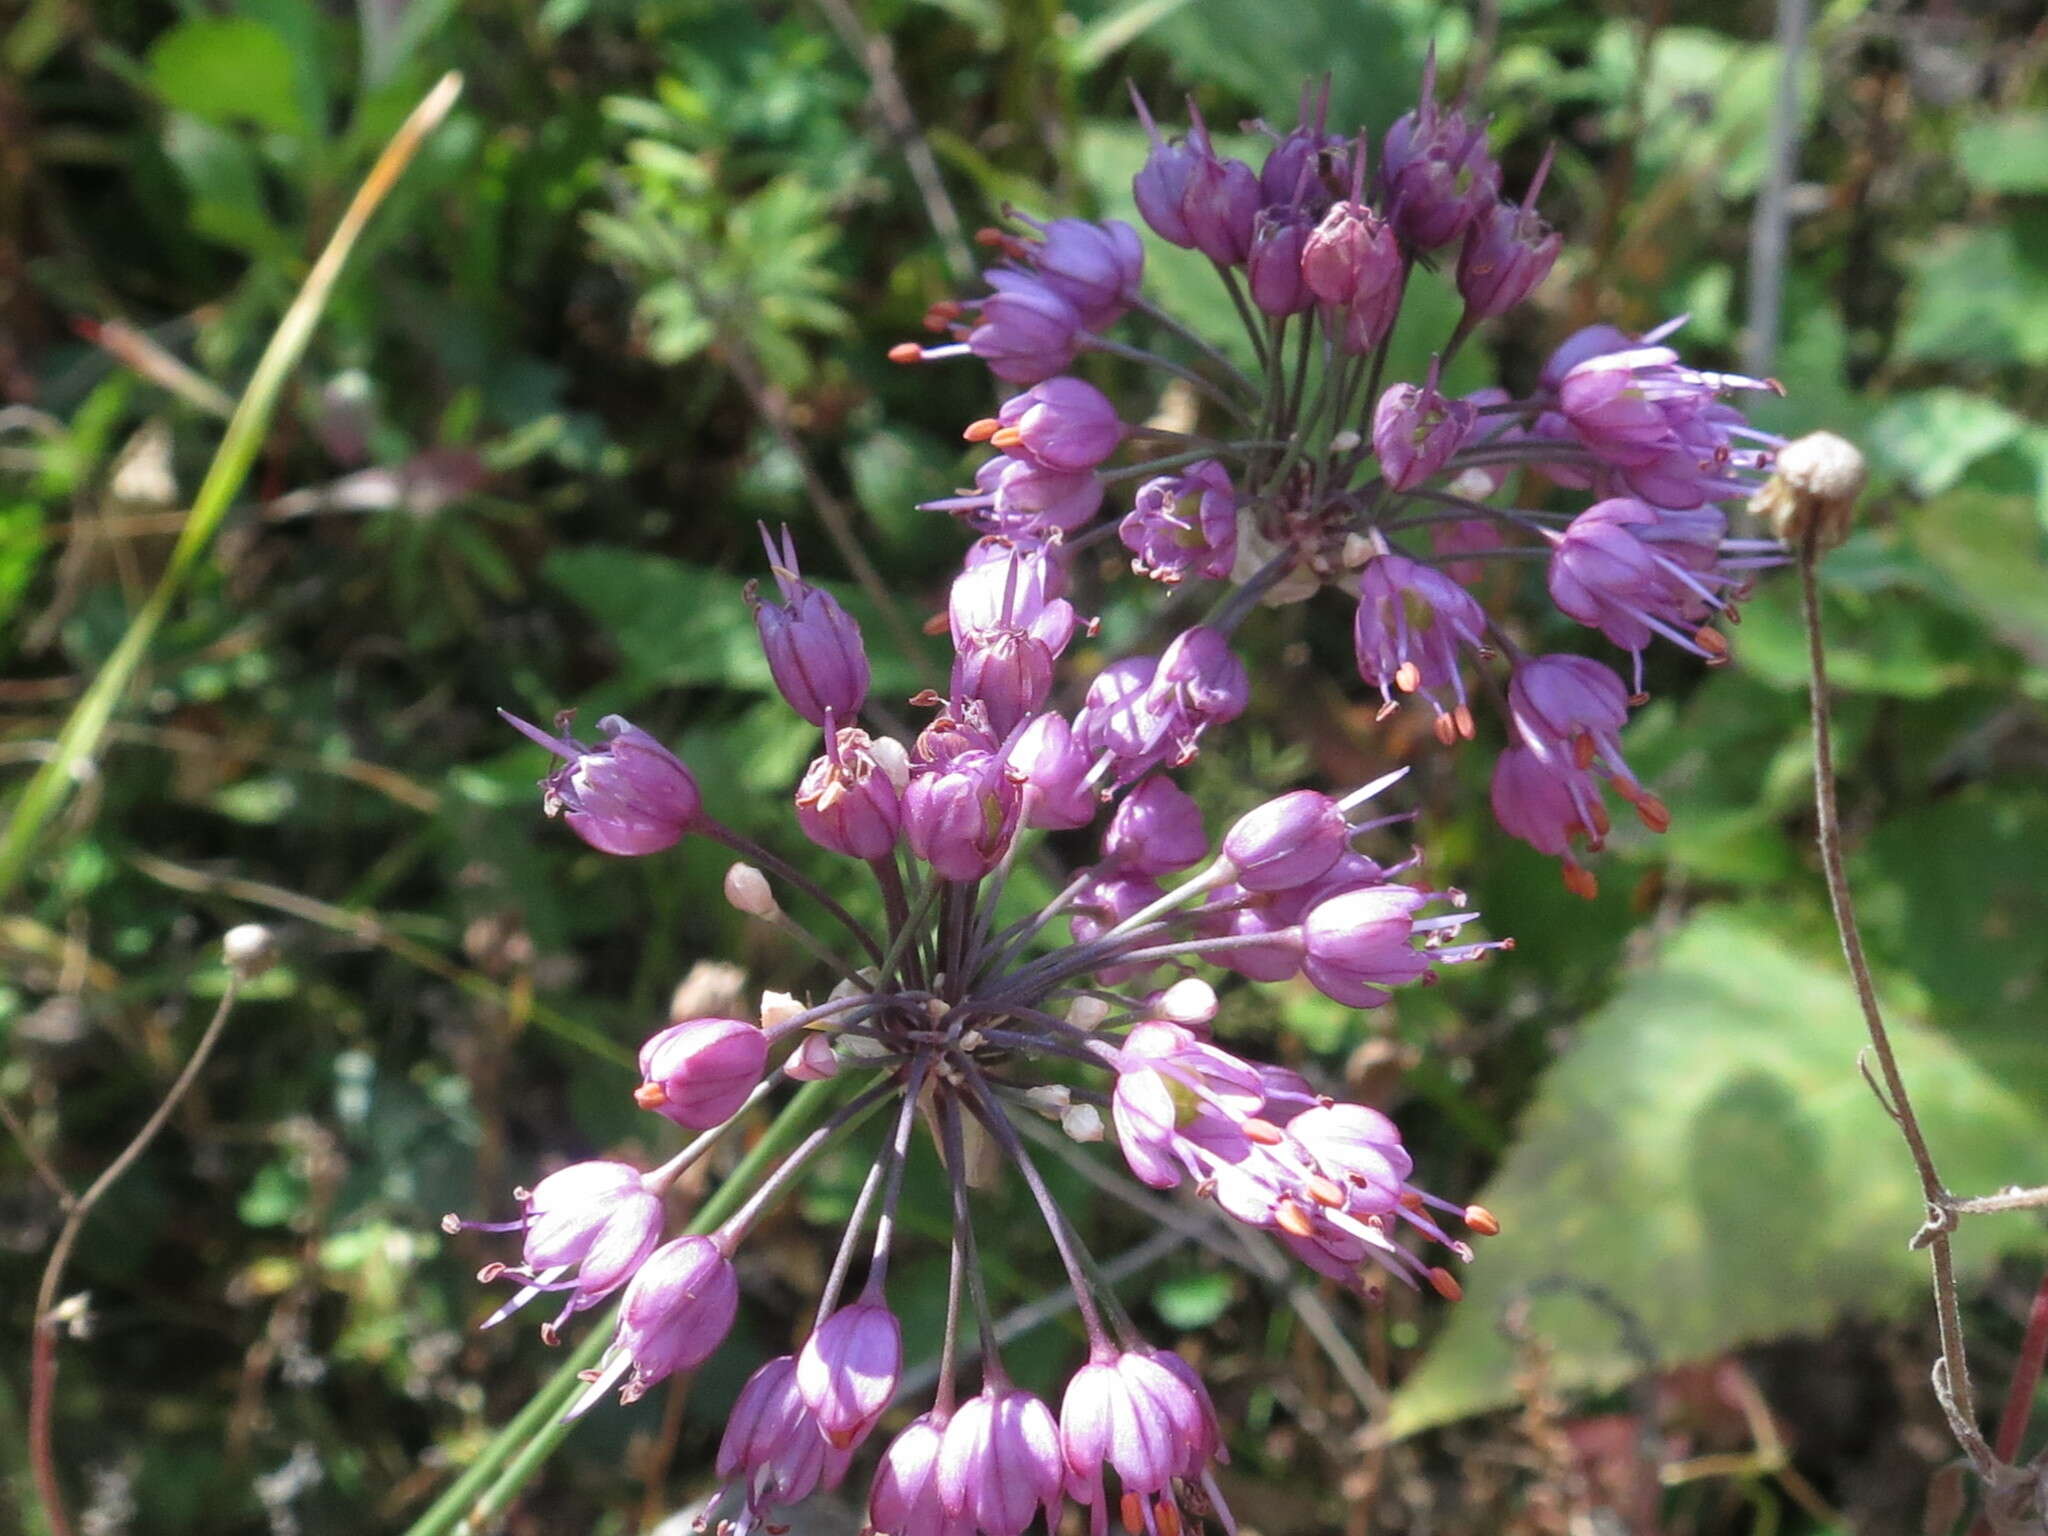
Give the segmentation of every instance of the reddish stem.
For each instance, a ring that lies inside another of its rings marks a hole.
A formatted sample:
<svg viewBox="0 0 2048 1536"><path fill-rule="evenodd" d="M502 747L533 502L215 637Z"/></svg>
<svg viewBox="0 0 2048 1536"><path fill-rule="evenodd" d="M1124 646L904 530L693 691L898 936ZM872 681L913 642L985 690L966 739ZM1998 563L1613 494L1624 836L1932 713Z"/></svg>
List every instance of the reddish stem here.
<svg viewBox="0 0 2048 1536"><path fill-rule="evenodd" d="M2036 1390L2048 1352L2048 1273L2045 1273L2034 1297L2018 1359L1996 1434L1994 1448L2000 1460L2010 1463L2015 1460L2028 1423Z"/></svg>

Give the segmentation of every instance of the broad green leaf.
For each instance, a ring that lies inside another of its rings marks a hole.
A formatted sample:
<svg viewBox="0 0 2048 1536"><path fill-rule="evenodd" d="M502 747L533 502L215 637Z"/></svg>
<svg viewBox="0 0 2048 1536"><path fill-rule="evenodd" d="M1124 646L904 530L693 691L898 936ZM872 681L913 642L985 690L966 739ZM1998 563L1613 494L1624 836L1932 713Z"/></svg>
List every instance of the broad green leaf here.
<svg viewBox="0 0 2048 1536"><path fill-rule="evenodd" d="M2022 418L1990 398L1955 388L1941 387L1898 398L1879 414L1867 430L1866 445L1875 461L1897 473L1918 495L1935 495L1954 486L1971 464L2011 442L2026 426Z"/></svg>
<svg viewBox="0 0 2048 1536"><path fill-rule="evenodd" d="M251 18L194 16L167 31L151 49L148 62L150 82L168 105L214 123L246 122L281 132L300 132L306 128L291 49L275 29Z"/></svg>
<svg viewBox="0 0 2048 1536"><path fill-rule="evenodd" d="M1809 918L1777 907L1748 916L1713 910L1696 917L1581 1030L1571 1050L1545 1075L1500 1174L1477 1197L1503 1221L1503 1235L1482 1242L1448 1326L1398 1395L1379 1432L1394 1439L1515 1400L1516 1350L1499 1328L1504 1307L1529 1300L1531 1329L1550 1347L1552 1380L1564 1387L1614 1387L1648 1364L1665 1367L1766 1339L1819 1333L1843 1315L1895 1315L1925 1304L1927 1260L1905 1246L1923 1214L1910 1161L1854 1065L1865 1036L1856 1003L1836 964L1788 948L1787 923ZM2036 1173L2048 1117L2004 1080L1978 1066L1947 1038L1895 1013L1891 1027L1917 1107L1946 1177L1957 1190L1989 1190ZM1973 1278L2000 1252L2043 1249L2037 1224L1979 1222L1958 1237L1959 1268ZM1623 1325L1655 1358L1637 1359Z"/></svg>
<svg viewBox="0 0 2048 1536"><path fill-rule="evenodd" d="M1948 578L1952 593L2037 666L2048 666L2048 558L2044 558L2042 530L2026 500L1964 488L1923 508L1912 524L1912 539L1926 560Z"/></svg>
<svg viewBox="0 0 2048 1536"><path fill-rule="evenodd" d="M1910 260L1915 272L1898 341L1898 354L1904 360L1943 360L1990 366L2048 362L2048 223L2041 211L2032 209L1999 225L1975 228L1946 227Z"/></svg>
<svg viewBox="0 0 2048 1536"><path fill-rule="evenodd" d="M2040 1099L2048 1096L2048 1066L2040 1050L2042 1009L2048 1001L2048 889L2040 880L2040 850L2048 838L2048 798L2014 789L1996 794L1987 786L1939 802L1882 826L1852 864L1852 877L1869 888L1871 942L1907 969L1926 990L1934 1016L2009 1086ZM2015 1166L2004 1177L2020 1177L2025 1170Z"/></svg>
<svg viewBox="0 0 2048 1536"><path fill-rule="evenodd" d="M2048 189L2048 112L2016 112L1971 123L1962 128L1957 144L1957 158L1965 178L1980 190L1997 193L2026 193Z"/></svg>
<svg viewBox="0 0 2048 1536"><path fill-rule="evenodd" d="M762 693L774 685L742 596L741 584L728 574L650 554L604 546L566 546L552 553L543 567L546 577L576 600L611 635L626 671L619 687L630 695L652 686L711 684Z"/></svg>

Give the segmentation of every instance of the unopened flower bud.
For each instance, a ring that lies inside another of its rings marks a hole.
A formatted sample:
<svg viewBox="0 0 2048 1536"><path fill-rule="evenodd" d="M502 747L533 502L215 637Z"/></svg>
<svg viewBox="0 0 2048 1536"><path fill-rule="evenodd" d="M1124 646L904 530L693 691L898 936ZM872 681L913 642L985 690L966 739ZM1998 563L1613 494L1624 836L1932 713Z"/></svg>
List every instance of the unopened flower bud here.
<svg viewBox="0 0 2048 1536"><path fill-rule="evenodd" d="M1811 540L1817 552L1831 549L1843 543L1851 528L1855 504L1866 484L1867 470L1863 456L1854 444L1835 434L1819 430L1788 443L1776 455L1772 477L1749 501L1749 510L1765 520L1778 540L1796 548Z"/></svg>
<svg viewBox="0 0 2048 1536"><path fill-rule="evenodd" d="M1085 995L1073 999L1066 1012L1066 1021L1079 1029L1090 1031L1098 1029L1110 1014L1110 1005L1101 998Z"/></svg>
<svg viewBox="0 0 2048 1536"><path fill-rule="evenodd" d="M1199 977L1187 977L1173 984L1159 998L1157 1008L1161 1017L1185 1026L1196 1026L1208 1023L1216 1015L1218 1003L1214 988Z"/></svg>
<svg viewBox="0 0 2048 1536"><path fill-rule="evenodd" d="M784 1073L793 1080L806 1082L827 1079L837 1075L841 1064L832 1037L818 1033L806 1033L795 1051L784 1064Z"/></svg>
<svg viewBox="0 0 2048 1536"><path fill-rule="evenodd" d="M634 1093L635 1102L689 1129L703 1130L724 1122L739 1110L762 1077L768 1046L764 1032L749 1021L711 1017L689 1020L670 1026L651 1037L640 1050L641 1085Z"/></svg>
<svg viewBox="0 0 2048 1536"><path fill-rule="evenodd" d="M764 874L757 867L736 861L726 872L723 884L725 896L730 905L741 912L761 919L771 919L780 913L779 905Z"/></svg>
<svg viewBox="0 0 2048 1536"><path fill-rule="evenodd" d="M1048 1084L1036 1086L1026 1091L1025 1098L1032 1108L1051 1118L1056 1118L1071 1106L1071 1090L1064 1084Z"/></svg>
<svg viewBox="0 0 2048 1536"><path fill-rule="evenodd" d="M562 815L573 832L598 851L619 856L642 856L671 847L701 819L701 796L689 769L650 735L619 716L605 716L597 725L605 745L593 748L565 736L554 736L500 709L500 716L528 737L566 760L542 781L545 814Z"/></svg>
<svg viewBox="0 0 2048 1536"><path fill-rule="evenodd" d="M1077 1104L1069 1107L1060 1117L1062 1131L1072 1140L1083 1143L1100 1142L1104 1137L1104 1126L1100 1112L1093 1105Z"/></svg>
<svg viewBox="0 0 2048 1536"><path fill-rule="evenodd" d="M271 929L261 924L248 923L235 926L224 934L221 942L223 957L238 979L248 980L269 969L276 961L275 935Z"/></svg>

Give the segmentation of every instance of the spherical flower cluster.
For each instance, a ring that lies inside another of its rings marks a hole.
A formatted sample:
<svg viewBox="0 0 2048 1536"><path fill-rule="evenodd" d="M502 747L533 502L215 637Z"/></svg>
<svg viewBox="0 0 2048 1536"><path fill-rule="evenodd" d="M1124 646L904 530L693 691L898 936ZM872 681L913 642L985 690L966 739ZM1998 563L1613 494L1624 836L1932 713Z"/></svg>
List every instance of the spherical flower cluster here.
<svg viewBox="0 0 2048 1536"><path fill-rule="evenodd" d="M1485 121L1438 97L1432 59L1417 103L1377 143L1328 131L1327 91L1304 90L1299 125L1284 134L1254 124L1271 143L1260 166L1224 154L1191 103L1186 135L1172 140L1137 101L1151 148L1131 187L1137 213L1156 238L1209 258L1245 323L1255 366L1247 373L1155 306L1143 318L1167 343L1159 354L1104 334L1136 302L1143 252L1128 224L1067 221L985 238L1009 257L983 299L937 305L934 318L960 335L951 346L896 348L901 362L976 353L1001 380L1032 386L965 434L1002 451L978 470L974 491L927 503L989 533L1063 552L1095 541L1111 484L1136 480L1130 501L1109 511L1136 574L1166 584L1231 581L1241 603L1301 601L1330 586L1355 599L1358 672L1391 710L1406 695L1424 700L1445 745L1476 738L1466 669L1505 656L1509 688L1527 665L1468 587L1509 562L1544 562L1555 609L1633 655L1631 702L1642 702L1644 650L1661 639L1714 665L1728 654L1717 620L1731 618L1756 569L1785 558L1776 540L1731 538L1723 505L1744 502L1768 479L1779 439L1751 427L1732 400L1774 383L1690 367L1667 342L1678 320L1639 337L1599 324L1566 338L1525 393L1490 387L1459 398L1443 390L1443 369L1480 326L1530 299L1559 257L1562 240L1535 211L1552 160L1547 151L1516 199L1488 148ZM1584 783L1560 776L1544 746L1511 721L1494 794L1504 828L1546 850L1598 846L1606 828ZM1066 371L1093 352L1157 367L1192 385L1210 422L1184 432L1125 425L1097 387ZM1461 308L1421 380L1386 379L1390 340L1412 285L1447 277ZM1561 853L1571 889L1591 891L1591 873ZM1575 511L1543 506L1552 489L1587 496ZM1130 679L1105 680L1104 707L1121 707ZM1139 458L1110 468L1111 456L1136 446Z"/></svg>
<svg viewBox="0 0 2048 1536"><path fill-rule="evenodd" d="M686 833L740 855L726 881L734 906L803 939L840 977L821 1002L766 993L758 1018L700 1017L671 1021L642 1046L635 1105L698 1135L650 1172L610 1159L573 1164L520 1193L517 1220L444 1226L519 1235L518 1263L489 1263L480 1278L518 1286L491 1324L546 1292L566 1298L544 1335L616 1295L610 1343L571 1414L616 1390L625 1402L709 1359L735 1323L747 1236L821 1154L872 1113L888 1126L802 1345L758 1367L737 1398L718 1456L721 1531L775 1530L778 1512L843 1479L898 1406L905 1342L888 1290L905 1165L918 1124L929 1127L951 1186L952 1280L936 1396L920 1413L896 1417L867 1496L871 1530L897 1536L1014 1536L1078 1503L1094 1532L1237 1529L1214 1474L1228 1449L1206 1387L1185 1361L1144 1341L1045 1187L1020 1127L1092 1142L1111 1129L1131 1175L1156 1189L1186 1184L1226 1216L1281 1242L1313 1269L1371 1298L1390 1281L1455 1299L1470 1245L1452 1229L1494 1232L1493 1217L1424 1192L1394 1124L1370 1108L1337 1102L1294 1071L1253 1063L1212 1040L1216 977L1294 978L1361 1009L1507 942L1469 940L1463 899L1362 853L1359 840L1407 816L1363 814L1400 771L1340 798L1299 789L1249 811L1214 840L1173 772L1246 705L1247 681L1222 629L1200 626L1103 670L1071 716L1053 707L1054 663L1084 623L1065 596L1054 551L1000 539L981 546L953 583L947 615L955 656L949 693L916 696L930 719L906 742L861 715L870 674L856 621L801 576L787 534L768 548L782 603L753 601L775 684L823 738L795 793L795 824L814 844L871 872L886 921L872 931L812 880L706 812L688 769L643 731L607 720L600 748L519 726L567 762L546 779L547 800L593 848L631 854L659 851ZM1055 1407L1007 1377L975 1251L969 1143L1002 1159L1038 1205L1074 1296L1089 1348ZM816 1083L836 1107L710 1232L668 1235L675 1181L791 1079ZM1004 880L1035 831L1098 826L1098 854L1040 909L999 919ZM978 1392L960 1362L964 1312L981 1338ZM845 954L784 908L809 909L844 932ZM1183 501L1227 495L1200 473Z"/></svg>

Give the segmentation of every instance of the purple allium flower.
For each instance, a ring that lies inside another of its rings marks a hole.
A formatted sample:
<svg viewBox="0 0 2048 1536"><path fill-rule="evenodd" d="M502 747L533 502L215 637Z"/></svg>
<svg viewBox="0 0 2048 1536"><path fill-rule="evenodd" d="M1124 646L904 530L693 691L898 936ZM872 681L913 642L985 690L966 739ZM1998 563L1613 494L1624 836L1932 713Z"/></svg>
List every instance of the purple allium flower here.
<svg viewBox="0 0 2048 1536"><path fill-rule="evenodd" d="M1100 811L1101 799L1091 777L1091 756L1077 744L1067 719L1056 713L1046 712L1033 718L1005 748L1005 762L1023 783L1025 824L1036 829L1071 829L1088 825Z"/></svg>
<svg viewBox="0 0 2048 1536"><path fill-rule="evenodd" d="M1351 829L1342 809L1333 798L1312 790L1297 790L1270 801L1241 817L1224 837L1223 853L1236 868L1236 883L1245 890L1261 893L1297 889L1326 874L1346 849Z"/></svg>
<svg viewBox="0 0 2048 1536"><path fill-rule="evenodd" d="M826 1441L836 1450L849 1450L859 1444L873 1428L894 1395L902 1364L901 1325L881 1301L864 1299L838 1310L815 1330L796 1358L796 1388Z"/></svg>
<svg viewBox="0 0 2048 1536"><path fill-rule="evenodd" d="M1248 674L1221 631L1199 625L1180 634L1162 654L1148 690L1149 706L1166 720L1176 764L1191 760L1204 729L1236 719L1248 705L1250 692Z"/></svg>
<svg viewBox="0 0 2048 1536"><path fill-rule="evenodd" d="M1058 1425L1049 1407L1036 1396L1010 1386L991 1383L960 1407L946 1427L937 1466L938 1491L944 1509L981 1536L1021 1536L1041 1509L1048 1532L1058 1527L1066 1477Z"/></svg>
<svg viewBox="0 0 2048 1536"><path fill-rule="evenodd" d="M1476 914L1458 913L1443 917L1419 918L1415 914L1438 898L1429 892L1392 884L1368 887L1328 897L1309 909L1302 918L1303 974L1323 994L1352 1007L1375 1007L1387 1001L1391 989L1430 975L1432 958L1448 962L1472 958L1478 951L1470 946L1427 950L1419 946L1431 943L1470 922Z"/></svg>
<svg viewBox="0 0 2048 1536"><path fill-rule="evenodd" d="M883 1454L871 1487L868 1507L870 1529L894 1536L971 1536L973 1526L961 1516L948 1513L941 1503L939 1476L941 1450L948 1422L934 1413L921 1414L893 1438Z"/></svg>
<svg viewBox="0 0 2048 1536"><path fill-rule="evenodd" d="M1545 854L1562 860L1564 885L1574 893L1589 900L1597 894L1596 878L1576 861L1571 844L1582 839L1593 852L1603 845L1610 823L1589 775L1567 763L1547 762L1526 746L1510 746L1496 760L1489 797L1494 815L1504 830Z"/></svg>
<svg viewBox="0 0 2048 1536"><path fill-rule="evenodd" d="M1703 622L1726 604L1703 579L1659 550L1655 535L1661 520L1658 510L1634 499L1616 498L1600 502L1581 514L1554 540L1548 573L1548 590L1560 609L1570 617L1603 633L1611 642L1634 653L1637 693L1641 691L1642 651L1658 635L1715 665L1727 657L1726 641Z"/></svg>
<svg viewBox="0 0 2048 1536"><path fill-rule="evenodd" d="M1405 491L1437 474L1470 434L1477 419L1477 406L1468 400L1449 400L1437 388L1438 363L1432 362L1429 377L1423 385L1395 384L1383 394L1373 414L1372 441L1388 490Z"/></svg>
<svg viewBox="0 0 2048 1536"><path fill-rule="evenodd" d="M1307 213L1295 209L1269 207L1259 214L1246 260L1249 293L1253 303L1265 314L1276 317L1297 315L1311 308L1317 300L1304 279L1302 264L1307 241L1314 227Z"/></svg>
<svg viewBox="0 0 2048 1536"><path fill-rule="evenodd" d="M1132 87L1133 104L1151 144L1147 159L1133 179L1132 191L1135 204L1148 226L1162 239L1175 246L1192 249L1196 243L1185 218L1182 204L1201 152L1186 142L1169 143L1163 138L1145 104Z"/></svg>
<svg viewBox="0 0 2048 1536"><path fill-rule="evenodd" d="M1074 739L1091 755L1107 752L1120 761L1119 779L1132 781L1152 765L1151 756L1166 729L1166 719L1154 705L1152 686L1158 670L1157 657L1133 656L1111 663L1093 678L1074 725ZM1123 759L1134 765L1125 772Z"/></svg>
<svg viewBox="0 0 2048 1536"><path fill-rule="evenodd" d="M1241 265L1249 251L1255 220L1261 206L1259 177L1243 161L1216 156L1198 112L1190 99L1191 126L1189 140L1196 153L1182 189L1180 215L1191 244L1212 261L1225 266Z"/></svg>
<svg viewBox="0 0 2048 1536"><path fill-rule="evenodd" d="M561 1314L541 1329L543 1338L552 1343L573 1313L592 1307L628 1281L661 1240L662 1198L633 1166L617 1162L595 1160L571 1165L542 1179L531 1191L517 1191L525 1210L520 1220L504 1223L469 1222L452 1215L443 1218L443 1230L453 1234L464 1230L524 1232L521 1266L490 1263L479 1275L487 1284L504 1275L523 1282L521 1290L487 1319L483 1327L495 1326L544 1291L567 1290L569 1299Z"/></svg>
<svg viewBox="0 0 2048 1536"><path fill-rule="evenodd" d="M1190 868L1207 856L1210 842L1199 807L1186 792L1163 774L1150 774L1123 796L1102 839L1103 862L1124 874L1153 877Z"/></svg>
<svg viewBox="0 0 2048 1536"><path fill-rule="evenodd" d="M1013 215L1036 232L1037 240L1014 240L999 235L995 241L1026 266L1048 287L1072 304L1088 330L1098 331L1115 322L1139 297L1145 253L1137 231L1121 220L1056 219L1045 224L1021 215Z"/></svg>
<svg viewBox="0 0 2048 1536"><path fill-rule="evenodd" d="M1101 479L1092 471L1054 472L1029 459L997 456L977 468L975 491L920 504L918 509L954 512L985 532L1027 539L1042 539L1086 526L1100 507L1105 493Z"/></svg>
<svg viewBox="0 0 2048 1536"><path fill-rule="evenodd" d="M639 1057L643 1082L634 1094L635 1103L689 1129L705 1129L722 1123L736 1113L759 1082L766 1067L767 1041L761 1028L745 1020L707 1017L685 1020L664 1029L645 1041Z"/></svg>
<svg viewBox="0 0 2048 1536"><path fill-rule="evenodd" d="M1443 520L1431 526L1431 549L1444 573L1469 586L1484 578L1486 562L1479 559L1461 559L1457 556L1484 555L1507 548L1499 524L1486 518Z"/></svg>
<svg viewBox="0 0 2048 1536"><path fill-rule="evenodd" d="M1007 625L974 634L957 650L951 676L952 697L976 700L985 707L992 731L1005 739L1013 729L1034 715L1051 692L1056 655L1049 646L1021 626Z"/></svg>
<svg viewBox="0 0 2048 1536"><path fill-rule="evenodd" d="M804 834L819 846L849 857L871 860L887 857L896 845L902 825L901 795L909 780L908 759L901 745L886 737L879 742L857 727L826 731L826 753L812 761L795 795L796 819Z"/></svg>
<svg viewBox="0 0 2048 1536"><path fill-rule="evenodd" d="M830 1446L796 1386L797 1361L785 1354L762 1365L743 1386L727 1424L716 1462L716 1474L726 1483L726 1492L741 1491L746 1514L755 1521L771 1510L798 1504L820 1486L835 1487L843 1479L853 1453Z"/></svg>
<svg viewBox="0 0 2048 1536"><path fill-rule="evenodd" d="M1174 1486L1180 1481L1200 1487L1231 1529L1203 1447L1205 1404L1195 1398L1185 1381L1150 1352L1099 1350L1068 1384L1060 1415L1060 1440L1068 1476L1068 1493L1089 1510L1092 1531L1104 1532L1110 1507L1118 1508L1127 1529L1166 1532L1186 1529ZM1115 1472L1119 1497L1112 1507L1104 1473Z"/></svg>
<svg viewBox="0 0 2048 1536"><path fill-rule="evenodd" d="M1066 374L1045 380L1003 403L994 419L976 423L966 431L970 440L986 439L1001 452L1030 461L1054 475L1072 475L1094 469L1115 452L1128 431L1109 399L1089 383Z"/></svg>
<svg viewBox="0 0 2048 1536"><path fill-rule="evenodd" d="M1562 238L1535 212L1535 203L1552 162L1547 150L1520 206L1497 201L1475 213L1465 233L1456 268L1456 285L1465 302L1467 319L1489 319L1506 313L1529 297L1550 272L1562 248Z"/></svg>
<svg viewBox="0 0 2048 1536"><path fill-rule="evenodd" d="M1017 832L1022 808L1021 779L994 751L968 751L913 775L904 796L904 828L911 851L945 879L976 881L994 870Z"/></svg>
<svg viewBox="0 0 2048 1536"><path fill-rule="evenodd" d="M1399 555L1385 554L1369 562L1361 573L1353 639L1362 679L1380 689L1384 715L1395 707L1394 691L1423 694L1437 711L1436 734L1447 745L1461 737L1470 741L1475 731L1459 665L1460 649L1483 650L1486 615L1473 598L1447 575ZM1447 689L1457 702L1448 709L1438 694Z"/></svg>
<svg viewBox="0 0 2048 1536"><path fill-rule="evenodd" d="M1171 585L1191 574L1211 580L1229 576L1236 557L1237 498L1228 473L1215 460L1202 460L1176 473L1150 479L1138 491L1133 509L1119 524L1119 537L1136 558L1131 562L1138 573Z"/></svg>
<svg viewBox="0 0 2048 1536"><path fill-rule="evenodd" d="M1414 250L1427 251L1452 243L1497 197L1501 173L1486 149L1484 126L1471 124L1457 107L1442 109L1435 99L1435 63L1433 52L1424 71L1420 104L1391 125L1385 137L1379 175L1396 233Z"/></svg>
<svg viewBox="0 0 2048 1536"><path fill-rule="evenodd" d="M1256 982L1279 982L1300 974L1301 948L1295 931L1302 909L1301 892L1254 893L1231 881L1210 892L1199 926L1206 938L1231 941L1229 948L1217 948L1210 956L1214 963Z"/></svg>
<svg viewBox="0 0 2048 1536"><path fill-rule="evenodd" d="M994 291L978 302L979 323L967 335L966 348L984 361L997 378L1019 385L1033 385L1065 370L1078 354L1085 328L1081 315L1065 296L1048 282L1030 274L999 269L986 275Z"/></svg>
<svg viewBox="0 0 2048 1536"><path fill-rule="evenodd" d="M605 744L591 748L564 734L553 736L501 709L500 716L528 737L567 761L541 781L545 814L558 815L585 842L602 853L638 857L667 849L701 824L701 798L696 781L686 766L649 734L617 715L603 717L597 725ZM557 719L557 731L565 733L569 717L566 713Z"/></svg>
<svg viewBox="0 0 2048 1536"><path fill-rule="evenodd" d="M1303 82L1297 128L1277 139L1260 170L1261 199L1266 208L1302 208L1316 215L1333 199L1328 187L1333 178L1349 181L1348 141L1327 132L1330 81L1326 75L1318 92L1314 82Z"/></svg>
<svg viewBox="0 0 2048 1536"><path fill-rule="evenodd" d="M1324 307L1331 336L1340 351L1355 355L1373 351L1391 330L1404 288L1405 263L1393 233L1375 209L1354 200L1334 204L1305 242L1302 263L1304 281Z"/></svg>
<svg viewBox="0 0 2048 1536"><path fill-rule="evenodd" d="M859 625L831 595L801 579L793 540L785 528L779 551L764 527L762 535L783 601L780 605L761 601L754 583L745 589L776 686L797 713L814 725L825 726L828 714L848 723L856 719L869 691L870 672Z"/></svg>
<svg viewBox="0 0 2048 1536"><path fill-rule="evenodd" d="M1156 878L1140 874L1106 873L1091 879L1071 900L1069 926L1075 946L1092 945L1127 920L1161 900L1165 891ZM1150 973L1155 968L1149 964L1105 965L1097 973L1105 983L1120 986Z"/></svg>
<svg viewBox="0 0 2048 1536"><path fill-rule="evenodd" d="M638 1268L624 1293L611 1360L568 1412L571 1418L583 1412L624 1376L621 1401L629 1404L671 1374L695 1368L717 1350L735 1319L738 1295L737 1280L728 1256L714 1237L684 1236L658 1247Z"/></svg>

